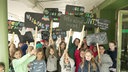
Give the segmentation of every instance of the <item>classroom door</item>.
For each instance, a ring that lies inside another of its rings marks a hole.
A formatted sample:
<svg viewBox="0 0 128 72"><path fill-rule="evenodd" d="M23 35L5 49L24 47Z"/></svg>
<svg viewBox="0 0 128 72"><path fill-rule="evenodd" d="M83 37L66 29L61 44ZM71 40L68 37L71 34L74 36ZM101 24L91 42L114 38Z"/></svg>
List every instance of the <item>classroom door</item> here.
<svg viewBox="0 0 128 72"><path fill-rule="evenodd" d="M128 70L128 10L120 10L118 13L118 18L117 33L117 45L118 49L117 60L117 72L127 72Z"/></svg>

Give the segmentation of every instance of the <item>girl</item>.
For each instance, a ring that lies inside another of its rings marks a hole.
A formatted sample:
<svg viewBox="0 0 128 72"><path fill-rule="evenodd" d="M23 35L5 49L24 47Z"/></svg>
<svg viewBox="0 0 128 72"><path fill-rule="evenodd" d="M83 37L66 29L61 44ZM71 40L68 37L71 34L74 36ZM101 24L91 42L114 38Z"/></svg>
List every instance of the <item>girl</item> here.
<svg viewBox="0 0 128 72"><path fill-rule="evenodd" d="M50 72L56 72L57 68L57 56L56 49L51 46L49 46L51 47L47 49L49 49L48 53L47 57L48 55L47 60L47 71Z"/></svg>
<svg viewBox="0 0 128 72"><path fill-rule="evenodd" d="M78 68L81 63L81 66L84 62L84 57L85 49L79 47L81 46L79 45L75 52L75 59L76 67L75 72L78 72Z"/></svg>
<svg viewBox="0 0 128 72"><path fill-rule="evenodd" d="M37 48L36 60L33 61L30 65L30 72L46 72L46 64L44 58L43 50L40 48L38 50Z"/></svg>
<svg viewBox="0 0 128 72"><path fill-rule="evenodd" d="M59 57L61 57L63 54L66 47L66 43L62 41L59 45L58 52Z"/></svg>
<svg viewBox="0 0 128 72"><path fill-rule="evenodd" d="M116 67L117 59L116 61L117 57L117 52L116 43L114 41L110 41L109 44L109 50L107 50L107 53L111 58L113 62L113 64L110 68L110 71L112 72L116 72Z"/></svg>
<svg viewBox="0 0 128 72"><path fill-rule="evenodd" d="M80 42L80 39L76 38L72 44L72 37L71 35L70 40L68 49L68 53L70 57L74 60L75 60L74 53L75 55L75 50L76 50Z"/></svg>
<svg viewBox="0 0 128 72"><path fill-rule="evenodd" d="M66 43L62 41L59 45L58 52L58 54L59 58L57 63L58 67L58 72L61 72L61 68L59 63L60 59L62 56L66 47Z"/></svg>
<svg viewBox="0 0 128 72"><path fill-rule="evenodd" d="M13 67L15 72L28 72L27 67L28 64L33 61L33 60L37 57L33 55L37 52L34 50L33 50L29 53L25 55L22 57L22 51L20 49L16 49L16 51L15 51L13 56L14 56L15 59L12 61Z"/></svg>
<svg viewBox="0 0 128 72"><path fill-rule="evenodd" d="M13 55L15 51L16 47L14 43L11 43L9 47L9 70L10 72L14 72L14 69L12 65Z"/></svg>
<svg viewBox="0 0 128 72"><path fill-rule="evenodd" d="M109 69L110 65L111 67L113 63L109 55L104 53L105 51L104 47L105 46L101 45L99 47L100 56L100 60L97 55L96 60L98 64L100 72L110 72Z"/></svg>
<svg viewBox="0 0 128 72"><path fill-rule="evenodd" d="M92 51L90 50L86 50L85 53L85 58L86 62L85 60L84 65L80 65L78 71L79 72L99 72L98 68L93 57Z"/></svg>
<svg viewBox="0 0 128 72"><path fill-rule="evenodd" d="M61 70L61 72L74 72L74 64L75 64L73 59L71 59L68 55L67 51L65 50L60 60Z"/></svg>

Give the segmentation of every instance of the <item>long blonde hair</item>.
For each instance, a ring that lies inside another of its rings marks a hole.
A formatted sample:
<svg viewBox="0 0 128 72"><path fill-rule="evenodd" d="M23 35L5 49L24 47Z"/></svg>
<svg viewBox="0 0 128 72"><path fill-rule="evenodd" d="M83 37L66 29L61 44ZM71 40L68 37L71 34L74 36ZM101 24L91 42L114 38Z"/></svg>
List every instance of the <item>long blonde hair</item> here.
<svg viewBox="0 0 128 72"><path fill-rule="evenodd" d="M90 62L93 68L93 71L96 71L97 70L97 66L93 55L92 57ZM92 56L93 54L91 50L87 49L85 52L85 55L88 51ZM90 66L88 67L89 69L87 70L90 70Z"/></svg>

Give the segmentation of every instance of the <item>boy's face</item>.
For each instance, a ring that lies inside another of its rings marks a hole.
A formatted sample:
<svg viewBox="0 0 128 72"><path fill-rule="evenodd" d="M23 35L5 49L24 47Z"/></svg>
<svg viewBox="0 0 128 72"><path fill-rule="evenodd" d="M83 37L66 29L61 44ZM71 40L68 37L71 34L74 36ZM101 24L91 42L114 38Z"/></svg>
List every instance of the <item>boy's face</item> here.
<svg viewBox="0 0 128 72"><path fill-rule="evenodd" d="M37 55L36 55L39 60L41 60L43 56L43 53L42 52L38 52Z"/></svg>
<svg viewBox="0 0 128 72"><path fill-rule="evenodd" d="M112 50L114 50L116 46L115 45L114 43L109 43L109 48Z"/></svg>
<svg viewBox="0 0 128 72"><path fill-rule="evenodd" d="M92 56L93 55L89 52L86 52L85 55L86 60L89 61L91 60Z"/></svg>
<svg viewBox="0 0 128 72"><path fill-rule="evenodd" d="M18 52L15 52L14 57L17 59L21 58L21 56L22 56L20 51L16 51Z"/></svg>

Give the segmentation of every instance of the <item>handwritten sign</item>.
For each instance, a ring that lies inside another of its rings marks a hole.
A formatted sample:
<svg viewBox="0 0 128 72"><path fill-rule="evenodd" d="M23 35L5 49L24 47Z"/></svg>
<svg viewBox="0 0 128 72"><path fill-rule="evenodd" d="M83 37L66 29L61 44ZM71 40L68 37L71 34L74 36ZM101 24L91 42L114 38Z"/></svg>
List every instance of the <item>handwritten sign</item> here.
<svg viewBox="0 0 128 72"><path fill-rule="evenodd" d="M103 30L107 30L109 27L110 21L105 19L96 19L94 25L98 27Z"/></svg>
<svg viewBox="0 0 128 72"><path fill-rule="evenodd" d="M8 20L8 29L15 29L22 30L23 26L24 28L24 23L22 22L10 20Z"/></svg>
<svg viewBox="0 0 128 72"><path fill-rule="evenodd" d="M78 17L67 15L62 15L60 18L60 26L59 24L60 29L62 29L66 31L72 29L74 31L81 31L82 27L84 23L84 20Z"/></svg>
<svg viewBox="0 0 128 72"><path fill-rule="evenodd" d="M25 15L25 27L31 28L35 28L36 25L38 28L38 29L42 29L49 30L50 26L50 21L49 16L47 16L41 13L36 13L26 12Z"/></svg>
<svg viewBox="0 0 128 72"><path fill-rule="evenodd" d="M80 6L68 5L66 5L66 9L65 14L67 15L71 15L78 16L78 17L83 15L84 13L84 7Z"/></svg>

